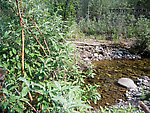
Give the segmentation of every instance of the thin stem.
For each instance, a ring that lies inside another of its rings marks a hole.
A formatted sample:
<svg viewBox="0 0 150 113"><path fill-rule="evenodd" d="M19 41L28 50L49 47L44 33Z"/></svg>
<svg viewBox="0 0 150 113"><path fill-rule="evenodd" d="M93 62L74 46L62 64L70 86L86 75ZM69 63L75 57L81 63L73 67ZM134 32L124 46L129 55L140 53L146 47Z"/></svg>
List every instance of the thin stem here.
<svg viewBox="0 0 150 113"><path fill-rule="evenodd" d="M5 94L3 93L3 89L0 83L0 86L2 93L4 100L5 103L6 101Z"/></svg>
<svg viewBox="0 0 150 113"><path fill-rule="evenodd" d="M22 16L21 16L23 19L23 11L22 0L21 0L21 4Z"/></svg>
<svg viewBox="0 0 150 113"><path fill-rule="evenodd" d="M40 34L43 35L39 28L33 19L30 17L30 18L35 26L36 26ZM50 53L49 48L46 41L44 37L42 37L44 41L44 45L45 44L48 51L50 57Z"/></svg>

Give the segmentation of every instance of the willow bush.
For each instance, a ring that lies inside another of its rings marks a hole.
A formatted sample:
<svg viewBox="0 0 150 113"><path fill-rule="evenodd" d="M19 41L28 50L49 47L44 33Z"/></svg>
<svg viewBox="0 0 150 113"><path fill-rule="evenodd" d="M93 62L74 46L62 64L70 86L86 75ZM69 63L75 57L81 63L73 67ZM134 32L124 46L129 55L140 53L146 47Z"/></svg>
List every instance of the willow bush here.
<svg viewBox="0 0 150 113"><path fill-rule="evenodd" d="M56 13L48 13L53 9L44 9L46 4L41 4L35 1L28 1L23 0L23 2L19 1L20 8L22 13L22 17L17 16L19 15L16 1L1 1L2 6L4 6L2 12L3 16L1 18L0 47L0 66L6 68L5 80L0 81L1 87L0 94L1 92L0 109L1 112L66 112L83 112L93 108L87 104L89 99L95 102L100 99L100 95L97 93L96 86L85 85L84 80L87 77L94 77L92 68L86 73L82 72L79 66L79 61L77 58L76 50L71 43L65 43L65 38L67 30L69 26L65 25L62 20L62 16L60 16ZM21 42L22 35L21 31L25 31L23 35L25 40L24 45L25 52L24 53L24 70L22 70L22 40ZM22 19L23 26L20 26L20 18ZM15 18L8 17L9 14ZM36 7L40 5L42 7Z"/></svg>

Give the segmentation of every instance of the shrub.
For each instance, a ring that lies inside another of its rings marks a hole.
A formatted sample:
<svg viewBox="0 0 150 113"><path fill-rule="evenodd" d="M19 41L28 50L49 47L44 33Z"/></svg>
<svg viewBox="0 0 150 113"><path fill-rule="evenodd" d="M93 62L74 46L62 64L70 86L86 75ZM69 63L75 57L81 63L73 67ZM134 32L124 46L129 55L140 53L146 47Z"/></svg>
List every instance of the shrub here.
<svg viewBox="0 0 150 113"><path fill-rule="evenodd" d="M55 13L54 15L50 15L46 8L43 12L43 8L39 9L34 8L31 10L28 6L33 5L34 7L34 3L30 4L30 3L26 6L30 14L26 13L22 18L23 22L23 26L19 26L19 20L17 17L13 20L14 19L8 19L9 24L5 24L0 26L1 31L0 34L1 38L0 39L0 63L1 67L5 67L7 73L5 76L5 80L1 82L1 87L0 94L1 92L0 108L2 112L58 112L82 112L92 107L87 104L88 99L94 99L98 100L101 95L95 95L97 98L93 97L89 98L87 95L86 90L81 86L84 86L84 78L91 76L93 77L93 71L92 69L88 71L87 76L83 75L83 73L78 65L79 62L77 58L77 54L75 48L69 43L65 43L65 39L66 33L69 26L65 25L60 16ZM25 46L24 61L24 74L22 68L22 61L21 63L22 55L21 49L22 45L22 42L20 38L23 35L19 32L24 31ZM95 87L93 91L91 86L91 90L89 92L94 95L96 93ZM30 16L35 14L35 20ZM5 16L1 22L4 22Z"/></svg>

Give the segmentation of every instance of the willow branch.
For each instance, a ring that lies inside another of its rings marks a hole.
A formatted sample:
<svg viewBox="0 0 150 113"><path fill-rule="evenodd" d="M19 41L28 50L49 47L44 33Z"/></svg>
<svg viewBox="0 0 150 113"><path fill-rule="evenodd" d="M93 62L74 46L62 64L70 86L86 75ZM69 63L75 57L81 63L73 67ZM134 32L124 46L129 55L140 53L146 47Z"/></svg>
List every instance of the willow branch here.
<svg viewBox="0 0 150 113"><path fill-rule="evenodd" d="M47 56L47 55L43 47L36 36L35 36L28 25L22 20L22 22L26 25L28 29L31 33L32 35L40 46L46 56ZM12 9L18 17L20 17L18 13L17 13L13 7L11 7Z"/></svg>
<svg viewBox="0 0 150 113"><path fill-rule="evenodd" d="M45 55L47 56L47 54L44 49L43 47L37 38L33 33L30 28L30 26L29 28L27 24L26 24L29 30L38 43L42 49Z"/></svg>
<svg viewBox="0 0 150 113"><path fill-rule="evenodd" d="M14 8L10 6L13 11L14 11L17 16L19 16L15 9Z"/></svg>
<svg viewBox="0 0 150 113"><path fill-rule="evenodd" d="M21 17L23 18L23 11L22 0L21 1L21 7L22 13Z"/></svg>
<svg viewBox="0 0 150 113"><path fill-rule="evenodd" d="M18 0L16 0L17 7L18 11L18 15L20 19L21 20L22 20L21 16L20 7L19 9L19 4Z"/></svg>
<svg viewBox="0 0 150 113"><path fill-rule="evenodd" d="M40 34L43 35L39 28L32 18L30 16L30 18L35 26L36 26ZM44 43L46 46L47 50L50 56L50 54L49 48L46 41L44 37L42 37L44 41Z"/></svg>

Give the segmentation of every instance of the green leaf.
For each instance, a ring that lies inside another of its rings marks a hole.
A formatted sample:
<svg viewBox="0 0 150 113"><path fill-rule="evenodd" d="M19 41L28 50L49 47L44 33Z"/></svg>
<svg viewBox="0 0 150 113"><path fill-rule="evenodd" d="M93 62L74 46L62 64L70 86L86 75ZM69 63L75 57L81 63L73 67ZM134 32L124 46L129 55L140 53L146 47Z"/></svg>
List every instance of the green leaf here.
<svg viewBox="0 0 150 113"><path fill-rule="evenodd" d="M24 101L29 101L29 100L25 98L22 98L19 100Z"/></svg>
<svg viewBox="0 0 150 113"><path fill-rule="evenodd" d="M16 49L13 48L12 50L15 55L16 53Z"/></svg>
<svg viewBox="0 0 150 113"><path fill-rule="evenodd" d="M8 90L12 90L20 86L13 86Z"/></svg>
<svg viewBox="0 0 150 113"><path fill-rule="evenodd" d="M22 90L21 95L22 93L22 97L26 96L29 91L29 88L28 87L24 87Z"/></svg>
<svg viewBox="0 0 150 113"><path fill-rule="evenodd" d="M3 93L6 93L4 94L8 95L8 90L5 88L3 88Z"/></svg>
<svg viewBox="0 0 150 113"><path fill-rule="evenodd" d="M40 101L44 98L43 97L42 95L38 97L38 101Z"/></svg>
<svg viewBox="0 0 150 113"><path fill-rule="evenodd" d="M3 57L6 58L6 54L3 54Z"/></svg>
<svg viewBox="0 0 150 113"><path fill-rule="evenodd" d="M18 61L17 65L20 70L22 65L20 62L19 63Z"/></svg>
<svg viewBox="0 0 150 113"><path fill-rule="evenodd" d="M13 54L12 51L10 51L10 55L12 58Z"/></svg>
<svg viewBox="0 0 150 113"><path fill-rule="evenodd" d="M57 88L61 91L61 85L56 81L54 82Z"/></svg>
<svg viewBox="0 0 150 113"><path fill-rule="evenodd" d="M20 77L19 80L25 82L28 87L29 87L30 83L31 82L27 80L23 77Z"/></svg>
<svg viewBox="0 0 150 113"><path fill-rule="evenodd" d="M15 108L16 112L21 113L23 113L23 110L20 108Z"/></svg>
<svg viewBox="0 0 150 113"><path fill-rule="evenodd" d="M25 48L25 53L28 54L29 53L29 49Z"/></svg>
<svg viewBox="0 0 150 113"><path fill-rule="evenodd" d="M16 29L16 33L21 31L23 28L23 26L19 26L17 30Z"/></svg>
<svg viewBox="0 0 150 113"><path fill-rule="evenodd" d="M85 83L83 78L80 78L81 82L84 83Z"/></svg>
<svg viewBox="0 0 150 113"><path fill-rule="evenodd" d="M6 31L4 35L4 37L8 38L9 34L11 31Z"/></svg>
<svg viewBox="0 0 150 113"><path fill-rule="evenodd" d="M78 104L74 105L71 105L68 107L69 109L79 107L83 107L91 109L92 107L88 105L84 104Z"/></svg>

